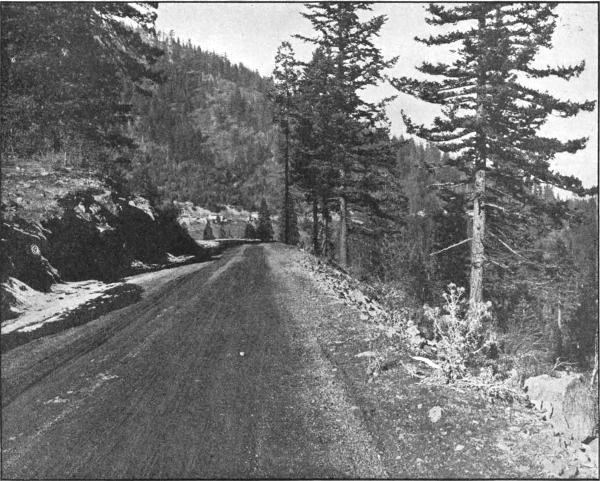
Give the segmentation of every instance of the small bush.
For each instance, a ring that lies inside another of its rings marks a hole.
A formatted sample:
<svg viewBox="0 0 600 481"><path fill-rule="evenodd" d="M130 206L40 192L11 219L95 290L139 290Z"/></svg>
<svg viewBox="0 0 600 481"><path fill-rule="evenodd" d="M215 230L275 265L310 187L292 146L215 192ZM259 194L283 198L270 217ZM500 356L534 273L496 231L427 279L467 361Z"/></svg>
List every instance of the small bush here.
<svg viewBox="0 0 600 481"><path fill-rule="evenodd" d="M483 349L494 341L492 332L488 327L492 317L490 311L491 303L481 303L470 309L464 295L465 289L450 282L447 292L442 293L445 302L443 308L424 306L424 314L433 324L438 355L442 364L442 368L448 380L453 380L465 377L468 367L474 365L474 360Z"/></svg>
<svg viewBox="0 0 600 481"><path fill-rule="evenodd" d="M508 372L513 369L521 384L526 378L545 373L551 368L554 361L552 331L539 320L535 314L534 310L526 301L522 301L517 304L514 314L510 317L504 330L499 336L498 341L502 354L498 367L500 371Z"/></svg>

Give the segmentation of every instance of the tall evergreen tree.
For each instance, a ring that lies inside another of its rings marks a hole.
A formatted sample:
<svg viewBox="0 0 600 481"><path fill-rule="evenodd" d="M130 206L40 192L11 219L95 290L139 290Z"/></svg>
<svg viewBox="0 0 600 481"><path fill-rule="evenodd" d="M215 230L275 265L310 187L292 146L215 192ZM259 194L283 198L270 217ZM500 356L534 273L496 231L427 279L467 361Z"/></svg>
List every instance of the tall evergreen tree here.
<svg viewBox="0 0 600 481"><path fill-rule="evenodd" d="M555 5L533 3L511 4L487 2L453 6L430 5L428 23L434 26L449 26L459 24L464 26L439 35L417 40L428 45L456 45L457 59L451 63L423 63L418 69L425 74L442 77L439 81L423 81L403 77L392 81L393 85L400 91L443 106L443 117L436 118L432 127L417 126L404 114L404 120L409 132L436 143L440 150L453 153L451 162L463 172L465 184L469 186L472 203L470 297L471 304L481 302L483 289L483 266L486 258L491 261L491 256L484 254L485 231L503 248L514 250L507 241L525 235L522 230L527 224L527 215L544 206L533 192L532 185L545 183L580 192L581 184L577 179L556 174L549 169L549 162L557 152L575 152L584 148L586 139L577 139L565 142L539 135L539 130L551 113L570 118L581 110L592 111L595 102L578 102L563 101L524 85L521 81L523 77L538 78L556 76L566 80L583 72L584 63L568 67L537 69L532 64L540 48L551 47L551 39L556 23Z"/></svg>
<svg viewBox="0 0 600 481"><path fill-rule="evenodd" d="M214 240L215 238L210 221L208 218L206 224L204 231L203 232L203 239L206 240Z"/></svg>
<svg viewBox="0 0 600 481"><path fill-rule="evenodd" d="M319 230L319 202L328 201L333 195L333 189L339 177L339 171L332 161L331 131L333 108L333 100L329 94L329 81L334 71L334 66L329 55L321 48L317 48L313 53L311 61L305 64L301 74L295 100L294 144L292 171L292 181L306 193L306 200L312 205L312 241L314 254L320 254Z"/></svg>
<svg viewBox="0 0 600 481"><path fill-rule="evenodd" d="M295 205L293 197L289 196L285 205L283 206L280 218L280 240L285 243L291 245L296 245L299 241L299 232L297 222L297 215L295 209Z"/></svg>
<svg viewBox="0 0 600 481"><path fill-rule="evenodd" d="M271 221L269 209L265 199L263 197L259 211L258 218L258 224L257 228L256 233L259 239L264 242L269 242L273 240L273 235L274 235L272 226Z"/></svg>
<svg viewBox="0 0 600 481"><path fill-rule="evenodd" d="M378 104L368 103L360 95L361 90L368 86L377 85L382 79L384 69L393 65L396 59L385 60L373 41L386 20L386 16L377 16L365 21L360 19L361 14L372 9L369 3L361 2L351 2L307 4L308 13L303 13L318 34L314 37L296 36L304 41L314 44L329 63L321 62L332 70L324 86L327 90L324 95L330 102L327 115L330 119L327 131L327 137L322 139L324 150L329 150L328 157L339 173L335 194L339 200L338 208L340 215L339 261L342 266L346 266L348 262L347 250L349 217L348 202L372 201L367 191L359 187L369 165L380 157L373 147L381 139L378 135L381 128L386 126L384 103Z"/></svg>
<svg viewBox="0 0 600 481"><path fill-rule="evenodd" d="M256 229L253 223L251 218L249 218L247 223L245 227L244 236L245 239L256 239L257 237Z"/></svg>
<svg viewBox="0 0 600 481"><path fill-rule="evenodd" d="M293 213L293 205L290 211L290 124L292 117L294 90L297 86L298 76L297 67L297 63L294 57L294 52L289 42L283 42L277 50L277 54L275 59L276 65L273 75L275 82L275 86L273 98L276 106L275 118L283 135L284 188L284 205L282 221L282 241L287 244L292 243L289 237L292 230L290 214Z"/></svg>

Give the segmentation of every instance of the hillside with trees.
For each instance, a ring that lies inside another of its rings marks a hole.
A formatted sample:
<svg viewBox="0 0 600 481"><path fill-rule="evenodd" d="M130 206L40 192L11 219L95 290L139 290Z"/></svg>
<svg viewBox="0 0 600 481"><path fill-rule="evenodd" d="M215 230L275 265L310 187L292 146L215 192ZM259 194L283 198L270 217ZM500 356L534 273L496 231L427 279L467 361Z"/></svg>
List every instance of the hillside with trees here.
<svg viewBox="0 0 600 481"><path fill-rule="evenodd" d="M127 128L135 120L134 107L127 92L150 98L165 79L156 66L164 51L149 41L155 34L156 5L149 3L125 4L117 3L83 4L32 3L28 4L2 3L1 8L2 109L0 127L2 167L2 211L1 246L2 282L16 280L41 291L48 291L55 282L94 279L113 281L133 271L136 265L166 263L172 254L207 255L177 222L178 210L171 204L145 200L129 185L128 176L139 149L135 133ZM3 302L11 303L10 285L3 284ZM3 317L8 311L8 306L3 305Z"/></svg>
<svg viewBox="0 0 600 481"><path fill-rule="evenodd" d="M275 160L276 142L273 124L273 110L268 98L272 82L240 64L233 64L226 58L165 35L156 45L165 52L155 67L165 80L150 97L137 93L132 93L135 119L131 128L140 146L132 167L132 182L135 187L152 191L162 199L188 201L217 210L221 205L235 205L246 209L257 210L263 197L272 205L280 201L273 196L281 190L281 167Z"/></svg>

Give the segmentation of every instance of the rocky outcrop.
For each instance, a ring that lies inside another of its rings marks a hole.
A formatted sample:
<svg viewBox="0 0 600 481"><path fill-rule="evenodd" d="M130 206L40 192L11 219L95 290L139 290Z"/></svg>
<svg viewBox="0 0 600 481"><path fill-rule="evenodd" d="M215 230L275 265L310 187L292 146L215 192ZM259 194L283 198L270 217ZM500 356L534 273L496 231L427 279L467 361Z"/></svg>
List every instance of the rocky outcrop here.
<svg viewBox="0 0 600 481"><path fill-rule="evenodd" d="M69 193L56 201L60 214L39 222L28 222L14 214L9 222L2 223L1 242L2 283L11 276L40 291L47 291L56 281L76 281L90 279L105 281L114 281L129 273L133 261L154 264L166 263L170 254L179 255L190 254L202 259L209 257L209 253L195 242L177 221L177 208L154 209L145 198L138 197L122 198L108 190L95 188Z"/></svg>
<svg viewBox="0 0 600 481"><path fill-rule="evenodd" d="M111 201L99 202L94 198L95 190L68 194L58 202L64 210L64 216L51 218L45 225L48 230L48 259L60 272L64 280L71 281L94 279L106 281L114 281L125 274L132 260L125 249L124 237L116 227L119 210Z"/></svg>
<svg viewBox="0 0 600 481"><path fill-rule="evenodd" d="M530 378L525 381L525 388L530 400L538 410L544 412L556 431L574 438L575 440L582 441L590 438L597 434L598 414L598 407L593 395L590 390L582 375L574 374L566 374L560 377L552 377L548 375L543 375Z"/></svg>
<svg viewBox="0 0 600 481"><path fill-rule="evenodd" d="M49 232L37 223L28 223L20 219L14 219L10 222L2 222L0 234L0 249L1 281L5 282L11 277L19 279L36 290L47 291L52 284L60 280L59 272L53 267L45 256L48 244L47 234Z"/></svg>

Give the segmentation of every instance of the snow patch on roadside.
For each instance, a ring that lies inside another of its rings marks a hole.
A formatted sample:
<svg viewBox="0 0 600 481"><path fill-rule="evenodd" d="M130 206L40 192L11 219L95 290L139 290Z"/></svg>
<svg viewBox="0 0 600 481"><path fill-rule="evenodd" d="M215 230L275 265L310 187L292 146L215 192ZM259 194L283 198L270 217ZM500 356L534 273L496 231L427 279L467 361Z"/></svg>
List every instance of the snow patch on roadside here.
<svg viewBox="0 0 600 481"><path fill-rule="evenodd" d="M49 293L43 293L30 288L22 292L21 299L21 316L3 322L0 331L2 335L8 334L15 331L30 332L40 328L47 323L58 321L62 314L101 296L108 290L123 283L113 283L107 284L94 280L73 282L54 284Z"/></svg>
<svg viewBox="0 0 600 481"><path fill-rule="evenodd" d="M167 269L157 270L152 272L148 272L131 276L124 279L125 283L136 285L144 289L144 291L149 291L157 289L165 283L201 269L211 264L209 262L202 263L195 263Z"/></svg>
<svg viewBox="0 0 600 481"><path fill-rule="evenodd" d="M9 277L7 281L2 284L3 292L3 302L9 304L8 310L11 317L15 317L21 315L27 308L30 302L30 299L36 294L42 294L15 278Z"/></svg>
<svg viewBox="0 0 600 481"><path fill-rule="evenodd" d="M195 258L195 255L186 255L176 256L170 253L167 253L167 259L169 263L176 264L187 262Z"/></svg>
<svg viewBox="0 0 600 481"><path fill-rule="evenodd" d="M96 382L90 387L86 390L88 394L91 394L105 383L112 380L119 379L119 376L112 374L103 373L99 373L96 377Z"/></svg>
<svg viewBox="0 0 600 481"><path fill-rule="evenodd" d="M126 278L121 282L107 284L99 281L93 280L56 284L51 287L51 292L45 293L35 290L18 280L11 278L3 285L17 300L13 310L19 316L2 322L0 333L6 335L17 331L23 333L30 333L39 329L49 323L61 321L66 313L82 306L88 302L103 296L110 296L109 290L118 286L131 285L139 286L146 292L154 291L168 281L173 280L205 267L208 263L194 263L181 266L137 274ZM171 256L171 262L175 264L189 261L191 256Z"/></svg>
<svg viewBox="0 0 600 481"><path fill-rule="evenodd" d="M59 404L66 403L69 401L66 399L62 398L58 396L57 396L54 398L44 402L44 404Z"/></svg>
<svg viewBox="0 0 600 481"><path fill-rule="evenodd" d="M220 244L217 240L196 240L196 243L202 247L211 248L217 248L221 245Z"/></svg>

